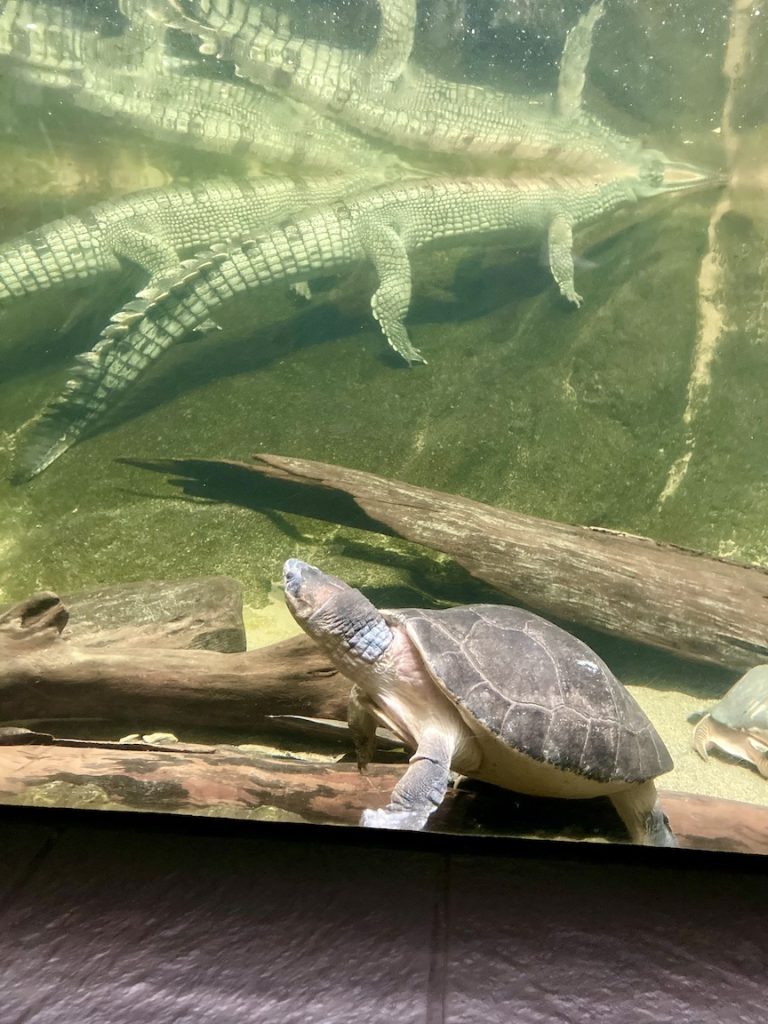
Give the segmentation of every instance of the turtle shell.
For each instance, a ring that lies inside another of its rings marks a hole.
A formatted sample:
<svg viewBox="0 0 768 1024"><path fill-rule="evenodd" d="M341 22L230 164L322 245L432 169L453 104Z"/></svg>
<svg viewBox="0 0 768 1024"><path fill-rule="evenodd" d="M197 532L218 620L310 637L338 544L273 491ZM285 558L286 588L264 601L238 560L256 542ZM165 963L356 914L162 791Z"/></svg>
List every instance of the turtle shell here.
<svg viewBox="0 0 768 1024"><path fill-rule="evenodd" d="M670 770L673 762L664 744L642 709L599 657L585 643L534 613L510 606L474 605L443 610L407 609L391 614L404 626L421 655L430 674L468 718L475 720L502 742L532 758L599 782L644 781Z"/></svg>
<svg viewBox="0 0 768 1024"><path fill-rule="evenodd" d="M711 717L722 724L734 729L747 730L758 730L768 735L768 665L759 665L749 670L730 688L721 701L710 710Z"/></svg>

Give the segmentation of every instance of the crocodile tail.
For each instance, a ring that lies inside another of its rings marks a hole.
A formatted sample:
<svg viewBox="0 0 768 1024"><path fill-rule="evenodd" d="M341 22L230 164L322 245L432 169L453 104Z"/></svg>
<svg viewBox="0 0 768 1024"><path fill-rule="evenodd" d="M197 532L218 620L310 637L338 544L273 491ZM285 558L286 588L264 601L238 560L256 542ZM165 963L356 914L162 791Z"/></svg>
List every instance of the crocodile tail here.
<svg viewBox="0 0 768 1024"><path fill-rule="evenodd" d="M132 383L125 371L128 367L130 324L128 308L124 307L113 319L92 350L78 355L62 390L23 431L17 442L12 479L12 483L19 484L39 474L75 444L112 406L115 394ZM142 315L137 309L132 315L137 319ZM132 380L138 366L132 368Z"/></svg>
<svg viewBox="0 0 768 1024"><path fill-rule="evenodd" d="M201 316L194 320L179 301L208 270L227 258L224 249L217 246L183 262L178 272L163 279L151 288L142 291L113 316L93 349L77 356L64 388L20 434L17 440L12 482L17 484L25 482L42 472L84 436L91 433L121 397L155 362L173 344L194 329L202 330L215 325Z"/></svg>

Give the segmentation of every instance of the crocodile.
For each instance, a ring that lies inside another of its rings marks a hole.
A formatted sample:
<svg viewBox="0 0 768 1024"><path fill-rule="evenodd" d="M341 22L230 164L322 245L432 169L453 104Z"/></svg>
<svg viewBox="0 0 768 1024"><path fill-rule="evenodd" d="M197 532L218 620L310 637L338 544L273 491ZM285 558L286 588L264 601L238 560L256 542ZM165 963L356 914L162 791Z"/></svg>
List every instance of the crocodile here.
<svg viewBox="0 0 768 1024"><path fill-rule="evenodd" d="M404 161L340 124L292 101L249 84L228 81L214 75L197 55L185 59L168 51L156 21L137 16L135 4L122 4L123 12L132 19L125 33L101 38L81 7L28 0L12 1L0 12L0 56L7 56L14 79L67 91L70 102L84 109L128 124L158 139L191 146L205 151L254 156L261 161L328 171L386 170L392 177L409 171Z"/></svg>
<svg viewBox="0 0 768 1024"><path fill-rule="evenodd" d="M192 63L188 58L173 57L165 47L166 27L147 15L143 0L120 0L120 11L123 16L123 31L118 31L119 24L96 14L89 4L45 0L0 0L0 56L9 58L16 78L34 84L66 89L82 87L85 83L85 72L94 61L118 63L123 67L147 72L159 67L181 67Z"/></svg>
<svg viewBox="0 0 768 1024"><path fill-rule="evenodd" d="M72 96L74 104L92 112L121 120L155 138L211 152L253 156L262 161L327 171L334 170L385 171L392 176L410 171L407 163L395 153L387 152L341 125L285 98L257 88L210 77L198 77L193 71L139 76L119 68L91 66L86 73L86 87Z"/></svg>
<svg viewBox="0 0 768 1024"><path fill-rule="evenodd" d="M85 110L124 122L160 140L186 144L207 152L255 156L260 161L331 171L386 169L391 176L410 171L402 159L328 118L320 117L293 101L248 84L227 81L213 75L198 57L190 59L167 53L154 20L147 26L129 9L134 20L123 35L101 37L96 30L101 27L79 7L28 0L12 0L0 11L0 56L6 56L14 80L68 91L70 101Z"/></svg>
<svg viewBox="0 0 768 1024"><path fill-rule="evenodd" d="M247 83L231 82L220 77L221 67L169 53L162 35L168 30L148 14L145 0L121 0L121 9L129 23L128 31L118 38L98 42L94 59L82 71L83 88L72 97L77 106L120 119L157 137L211 151L253 155L270 163L299 165L320 170L370 171L374 168L393 176L411 171L404 160L337 122L282 96ZM395 63L398 68L408 56L396 47L404 32L414 35L405 15L394 9L374 57L381 76ZM278 31L287 31L287 19L266 8L263 15ZM144 56L138 64L132 58L138 49ZM394 8L403 0L386 0Z"/></svg>
<svg viewBox="0 0 768 1024"><path fill-rule="evenodd" d="M6 58L11 66L15 77L29 84L59 88L70 88L79 84L79 74L92 53L101 23L79 5L63 4L49 4L41 0L7 0L0 8L0 57Z"/></svg>
<svg viewBox="0 0 768 1024"><path fill-rule="evenodd" d="M402 147L463 155L496 156L511 161L548 160L548 166L581 171L635 163L643 157L641 145L610 128L582 109L585 74L595 27L604 12L603 0L594 3L568 32L562 56L556 96L518 97L485 87L445 80L409 61L397 79L370 82L370 56L367 52L334 46L296 36L264 12L260 4L239 0L151 0L150 11L167 25L198 36L201 52L233 62L239 74L258 84L290 96L331 115L362 132Z"/></svg>
<svg viewBox="0 0 768 1024"><path fill-rule="evenodd" d="M185 262L180 273L160 282L118 313L93 349L80 356L63 393L47 405L18 447L13 480L20 482L40 473L95 425L114 404L116 398L171 346L195 332L215 328L214 311L233 296L276 282L301 281L320 273L342 271L365 261L373 264L379 284L371 299L371 310L389 344L410 364L426 361L411 341L404 322L411 298L410 252L427 246L455 243L473 244L501 234L522 247L546 240L550 269L561 294L577 307L582 301L575 288L572 232L576 226L644 197L709 184L711 179L696 167L659 161L657 166L634 177L542 177L513 180L484 178L432 179L382 186L292 220L233 249L218 246Z"/></svg>
<svg viewBox="0 0 768 1024"><path fill-rule="evenodd" d="M216 180L185 187L175 186L144 190L118 200L101 202L78 214L60 218L0 246L0 303L39 292L67 282L82 284L122 269L126 260L144 269L150 284L177 271L182 256L214 243L230 243L265 229L308 208L354 194L377 180L374 176L336 175L299 180L285 176L266 176L243 182Z"/></svg>
<svg viewBox="0 0 768 1024"><path fill-rule="evenodd" d="M396 82L407 68L414 44L417 18L417 0L377 0L379 11L379 23L373 48L368 52L301 40L294 34L289 17L269 6L244 0L227 0L217 5L204 0L199 4L184 5L172 0L149 0L144 13L158 23L202 37L201 53L215 55L222 39L245 32L253 43L266 43L272 39L282 41L293 40L313 49L306 54L311 58L320 57L314 68L316 86L324 82L317 74L339 74L343 79L356 78L370 87L381 88Z"/></svg>
<svg viewBox="0 0 768 1024"><path fill-rule="evenodd" d="M248 83L234 82L221 78L219 65L208 66L199 56L182 58L166 46L163 34L168 30L156 19L148 16L145 0L120 0L121 10L128 20L128 30L119 37L98 42L94 59L82 71L83 88L75 93L72 100L80 107L124 121L159 138L188 144L209 151L253 155L264 161L325 170L384 170L393 175L406 172L406 163L338 123L283 97ZM271 23L284 29L285 19L273 14ZM137 50L143 59L135 60Z"/></svg>

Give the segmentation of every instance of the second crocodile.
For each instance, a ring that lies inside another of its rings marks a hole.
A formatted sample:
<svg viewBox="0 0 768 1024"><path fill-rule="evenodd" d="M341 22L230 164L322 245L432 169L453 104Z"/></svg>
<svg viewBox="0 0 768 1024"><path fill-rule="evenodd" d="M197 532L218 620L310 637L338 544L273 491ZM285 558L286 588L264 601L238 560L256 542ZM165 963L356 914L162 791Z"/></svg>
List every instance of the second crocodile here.
<svg viewBox="0 0 768 1024"><path fill-rule="evenodd" d="M152 281L176 272L182 254L188 255L214 243L231 243L267 229L286 217L298 215L304 209L348 196L377 181L375 177L331 175L297 180L286 176L267 176L243 182L216 180L191 186L172 186L135 193L121 199L104 201L83 211L48 223L0 246L0 304L68 282L83 284L109 272L118 272L126 261L140 265Z"/></svg>

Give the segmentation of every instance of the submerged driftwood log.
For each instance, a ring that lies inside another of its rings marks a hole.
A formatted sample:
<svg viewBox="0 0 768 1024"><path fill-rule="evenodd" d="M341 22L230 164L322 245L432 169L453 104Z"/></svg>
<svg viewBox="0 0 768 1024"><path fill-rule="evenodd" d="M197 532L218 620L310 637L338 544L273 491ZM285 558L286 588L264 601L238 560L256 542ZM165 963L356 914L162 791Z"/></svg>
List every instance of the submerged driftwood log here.
<svg viewBox="0 0 768 1024"><path fill-rule="evenodd" d="M242 604L242 586L235 580L226 576L210 576L177 581L147 581L96 587L60 597L47 592L30 602L0 611L0 632L6 640L14 634L28 642L36 619L42 628L55 625L67 627L66 640L79 646L127 646L204 649L222 651L245 651L246 643Z"/></svg>
<svg viewBox="0 0 768 1024"><path fill-rule="evenodd" d="M146 581L97 587L63 596L62 600L70 615L70 637L83 646L151 646L159 642L163 648L205 649L226 652L241 652L247 650L243 616L243 594L241 584L228 576L211 576L177 581Z"/></svg>
<svg viewBox="0 0 768 1024"><path fill-rule="evenodd" d="M121 637L120 644L98 646L98 632L85 630L81 644L75 624L63 633L69 614L55 594L37 594L0 616L0 722L89 718L130 724L135 731L181 726L249 730L269 724L269 715L306 715L324 718L344 718L349 684L305 636L250 652L232 653L175 647L179 637L178 622L156 622L150 631L137 630L145 646L134 646L125 639L132 634L127 624L108 632ZM201 633L194 627L186 638L193 643Z"/></svg>
<svg viewBox="0 0 768 1024"><path fill-rule="evenodd" d="M14 804L101 809L132 809L329 824L356 825L363 808L384 806L406 765L375 765L363 776L352 763L330 764L257 757L233 749L154 751L81 746L31 745L8 747L0 752L0 802ZM575 801L535 800L489 786L452 790L430 824L430 831L465 832L581 839L596 836L620 841L625 838L621 824L607 800ZM768 854L768 808L685 794L661 792L662 805L682 846Z"/></svg>
<svg viewBox="0 0 768 1024"><path fill-rule="evenodd" d="M408 539L450 555L473 576L487 582L504 595L550 617L565 620L668 651L678 656L741 671L768 660L768 572L756 566L744 566L641 537L603 529L568 525L522 515L465 498L330 464L259 453L254 465L226 460L121 461L182 477L174 481L188 493L262 508L268 502L274 507Z"/></svg>

